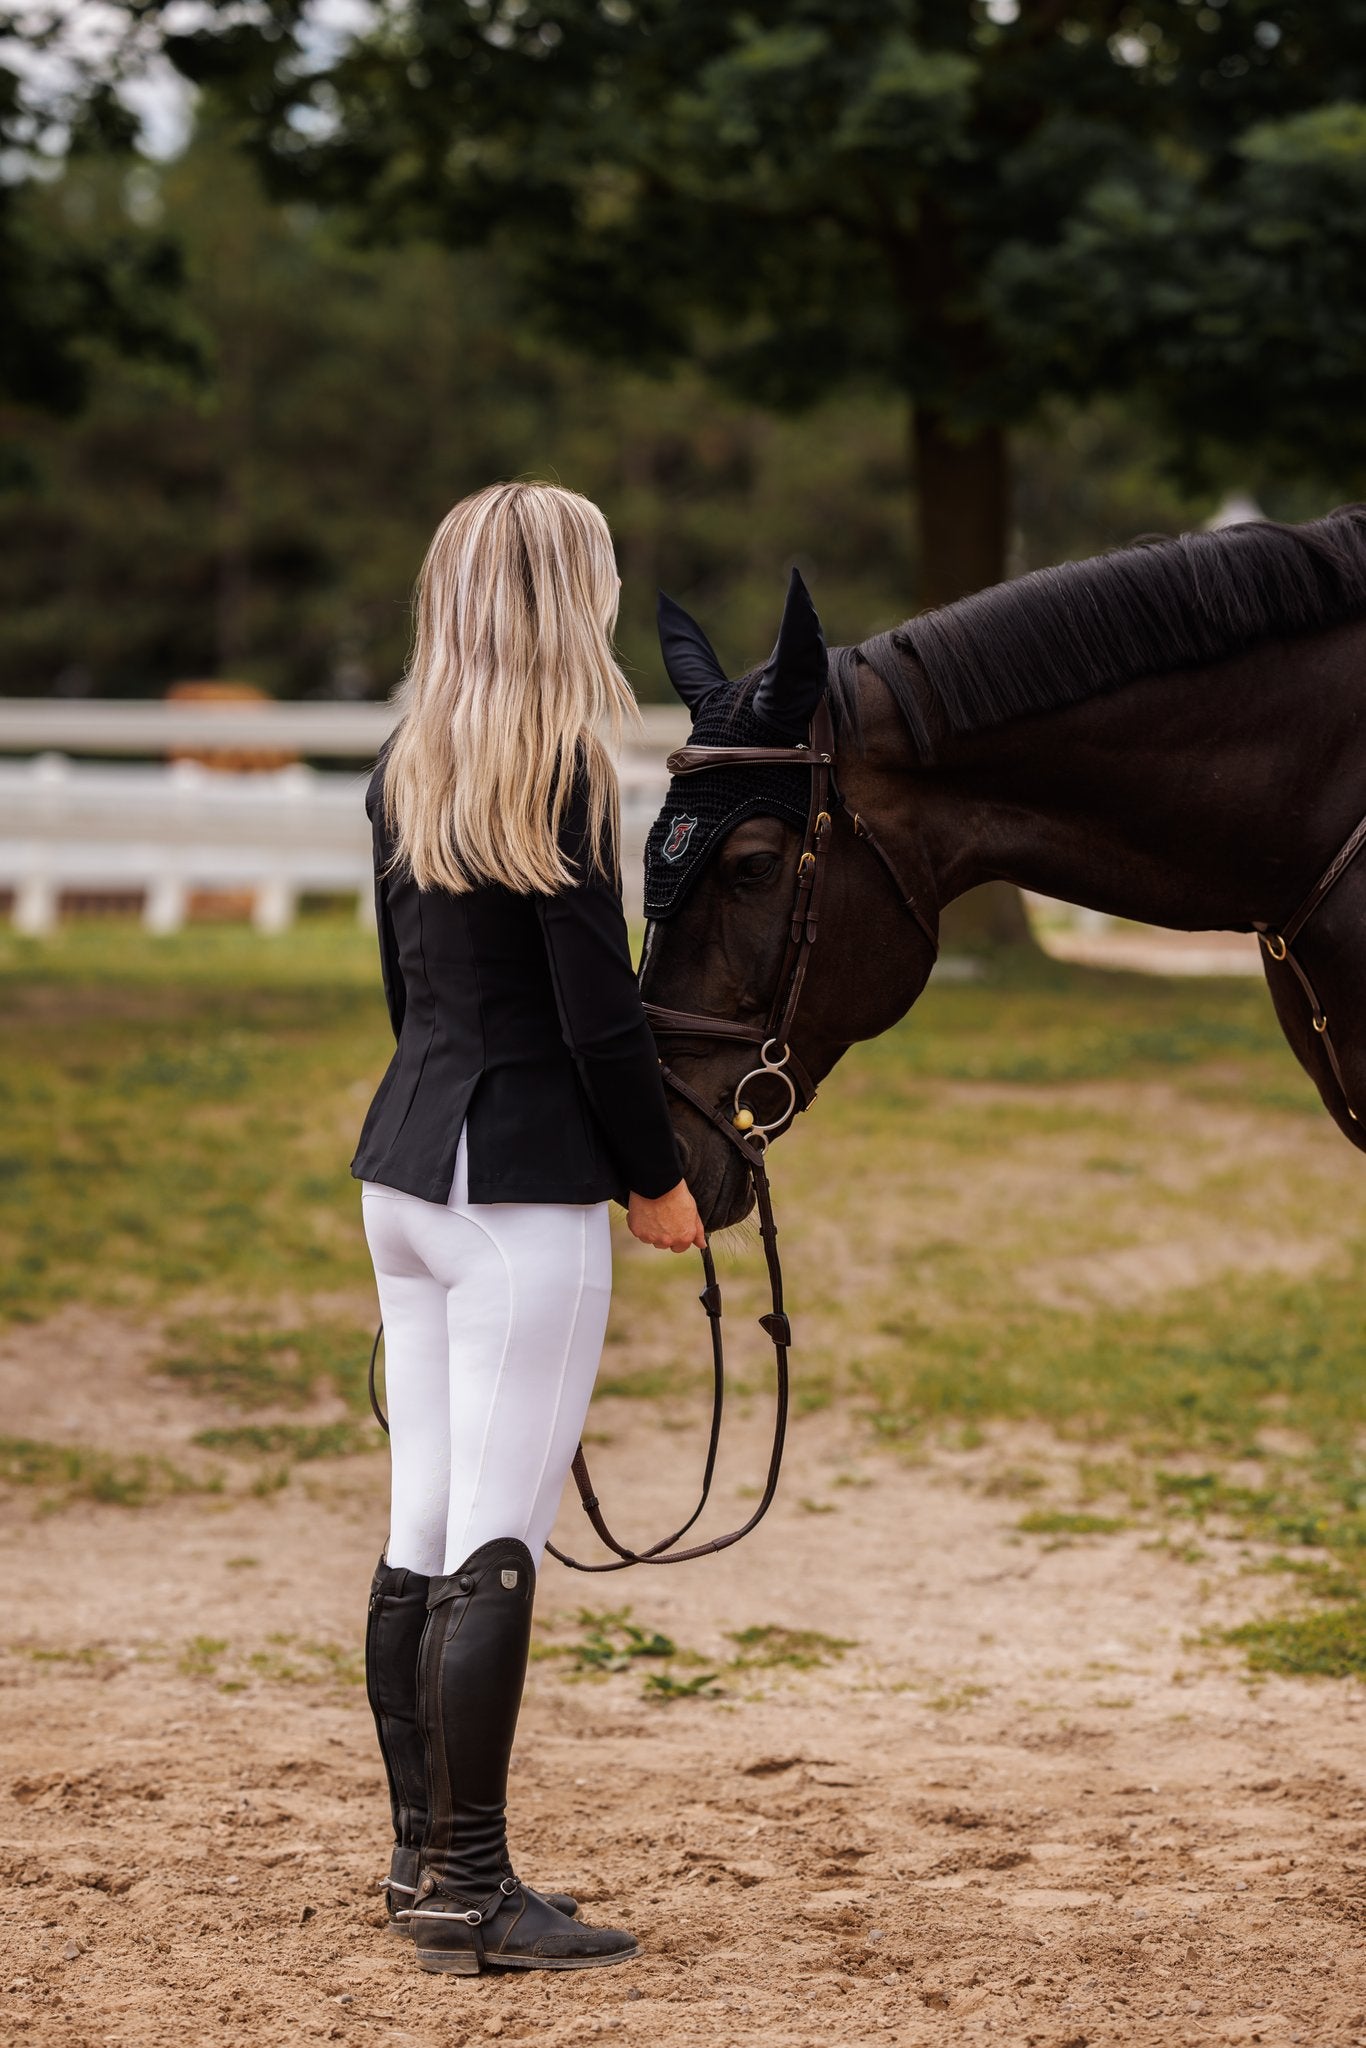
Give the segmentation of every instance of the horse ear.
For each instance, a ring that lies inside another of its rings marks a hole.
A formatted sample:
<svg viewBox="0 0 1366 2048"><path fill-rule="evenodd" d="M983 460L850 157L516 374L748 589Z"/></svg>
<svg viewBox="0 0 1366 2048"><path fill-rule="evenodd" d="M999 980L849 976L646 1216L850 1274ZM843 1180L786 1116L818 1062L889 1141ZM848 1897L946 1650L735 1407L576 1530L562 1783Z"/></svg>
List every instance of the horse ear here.
<svg viewBox="0 0 1366 2048"><path fill-rule="evenodd" d="M687 708L695 715L705 698L728 680L719 660L706 635L690 615L660 590L657 599L657 623L663 661L670 681Z"/></svg>
<svg viewBox="0 0 1366 2048"><path fill-rule="evenodd" d="M755 715L796 738L805 739L812 714L828 684L828 661L825 641L819 618L799 571L793 567L777 642L755 690L751 707Z"/></svg>

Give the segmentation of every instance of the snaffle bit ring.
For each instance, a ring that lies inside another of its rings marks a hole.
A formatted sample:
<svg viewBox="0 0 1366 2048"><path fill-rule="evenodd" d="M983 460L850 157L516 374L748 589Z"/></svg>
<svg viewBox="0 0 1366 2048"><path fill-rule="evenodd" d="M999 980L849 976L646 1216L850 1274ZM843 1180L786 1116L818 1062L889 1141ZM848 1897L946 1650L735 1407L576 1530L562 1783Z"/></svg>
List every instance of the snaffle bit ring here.
<svg viewBox="0 0 1366 2048"><path fill-rule="evenodd" d="M797 1092L791 1076L785 1070L791 1049L784 1044L780 1058L774 1059L770 1055L777 1039L769 1038L760 1049L761 1066L746 1073L736 1085L733 1101L732 1125L746 1137L764 1146L769 1136L783 1128L796 1112ZM756 1121L754 1112L742 1103L743 1092L751 1081L772 1077L783 1082L788 1092L787 1104L776 1118L762 1124Z"/></svg>

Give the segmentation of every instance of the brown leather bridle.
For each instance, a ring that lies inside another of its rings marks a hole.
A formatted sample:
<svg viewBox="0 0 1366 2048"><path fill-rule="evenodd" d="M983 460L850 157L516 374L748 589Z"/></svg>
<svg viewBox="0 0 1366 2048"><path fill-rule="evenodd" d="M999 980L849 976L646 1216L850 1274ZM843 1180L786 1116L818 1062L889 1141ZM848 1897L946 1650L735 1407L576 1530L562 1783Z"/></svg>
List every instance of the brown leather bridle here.
<svg viewBox="0 0 1366 2048"><path fill-rule="evenodd" d="M889 874L902 901L937 955L938 937L869 825L843 801L834 777L836 757L833 721L824 697L813 715L807 743L791 747L684 747L668 756L668 772L677 777L737 766L781 766L811 773L811 790L784 956L767 1016L761 1025L647 1003L644 1008L656 1036L734 1041L758 1046L760 1062L735 1084L730 1112L711 1105L661 1059L664 1084L694 1109L737 1150L750 1175L769 1280L771 1309L758 1319L774 1352L775 1420L765 1484L755 1510L738 1529L704 1542L678 1548L707 1505L719 1446L725 1386L721 1293L710 1246L701 1251L705 1286L699 1298L709 1321L713 1375L712 1419L700 1498L682 1527L644 1550L631 1550L618 1541L604 1519L581 1443L571 1466L582 1505L597 1536L615 1555L608 1561L588 1565L546 1545L560 1562L582 1572L612 1572L632 1565L682 1562L731 1547L754 1529L767 1513L778 1486L788 1417L791 1326L783 1305L783 1277L764 1155L768 1141L814 1100L816 1088L792 1050L791 1039L808 965L818 935L821 900L834 807L849 817L856 837L868 845ZM788 1090L780 1115L760 1123L743 1098L751 1083L774 1078Z"/></svg>
<svg viewBox="0 0 1366 2048"><path fill-rule="evenodd" d="M1253 926L1270 962L1288 965L1309 1004L1313 1028L1320 1038L1330 1070L1340 1090L1350 1119L1359 1122L1357 1110L1352 1106L1340 1062L1329 1031L1328 1018L1305 969L1289 948L1366 845L1366 818L1361 819L1289 919L1278 927L1258 921Z"/></svg>

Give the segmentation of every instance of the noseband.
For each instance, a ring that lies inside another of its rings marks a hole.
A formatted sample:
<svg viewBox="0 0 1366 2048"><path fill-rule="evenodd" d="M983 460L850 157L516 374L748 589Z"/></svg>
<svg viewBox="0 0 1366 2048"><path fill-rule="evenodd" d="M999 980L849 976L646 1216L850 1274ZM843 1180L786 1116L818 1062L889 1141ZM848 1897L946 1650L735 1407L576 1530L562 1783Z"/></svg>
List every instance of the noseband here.
<svg viewBox="0 0 1366 2048"><path fill-rule="evenodd" d="M850 818L855 835L870 847L892 879L901 900L937 955L938 937L871 828L844 802L835 780L835 739L829 706L823 697L813 716L807 742L793 747L684 747L668 756L668 772L678 777L738 766L786 767L811 774L810 799L784 956L772 1003L762 1025L645 1003L645 1013L656 1035L757 1045L759 1063L736 1083L729 1113L711 1105L661 1059L662 1080L738 1152L751 1179L770 1286L770 1310L758 1319L774 1351L775 1421L765 1485L752 1515L736 1530L697 1545L677 1547L702 1513L710 1494L719 1444L724 1396L724 1359L721 1294L709 1245L701 1251L705 1286L699 1298L709 1322L713 1376L712 1420L700 1498L682 1527L640 1552L621 1545L605 1522L580 1443L572 1468L581 1503L597 1536L615 1554L610 1561L587 1565L548 1545L557 1560L582 1572L618 1571L632 1565L681 1562L731 1547L754 1529L768 1511L776 1492L784 1448L789 1400L790 1323L783 1306L783 1278L764 1154L769 1140L814 1100L816 1091L790 1043L811 952L816 942L833 804ZM770 1078L787 1089L780 1113L763 1123L743 1099L750 1085Z"/></svg>

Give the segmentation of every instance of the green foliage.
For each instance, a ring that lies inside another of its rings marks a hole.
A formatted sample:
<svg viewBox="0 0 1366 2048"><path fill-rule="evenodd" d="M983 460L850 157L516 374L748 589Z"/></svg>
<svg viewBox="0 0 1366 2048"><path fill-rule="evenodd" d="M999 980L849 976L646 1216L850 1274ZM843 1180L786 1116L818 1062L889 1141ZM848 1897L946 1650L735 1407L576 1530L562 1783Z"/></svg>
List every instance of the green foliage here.
<svg viewBox="0 0 1366 2048"><path fill-rule="evenodd" d="M1022 1517L1016 1525L1023 1533L1065 1537L1117 1534L1129 1526L1125 1520L1089 1512L1073 1512L1040 1510L1031 1512Z"/></svg>
<svg viewBox="0 0 1366 2048"><path fill-rule="evenodd" d="M809 1629L794 1629L776 1625L756 1625L729 1634L740 1654L731 1660L733 1667L741 1669L787 1666L798 1669L817 1668L838 1660L850 1649L857 1646L855 1639L840 1638Z"/></svg>
<svg viewBox="0 0 1366 2048"><path fill-rule="evenodd" d="M187 1641L178 1659L178 1668L182 1675L194 1678L212 1678L216 1676L219 1663L229 1647L228 1640L198 1635Z"/></svg>
<svg viewBox="0 0 1366 2048"><path fill-rule="evenodd" d="M195 1478L164 1458L141 1455L123 1456L83 1445L58 1444L32 1438L0 1437L0 1484L43 1489L45 1507L65 1506L80 1500L137 1509L151 1502L190 1492L221 1492L221 1480Z"/></svg>
<svg viewBox="0 0 1366 2048"><path fill-rule="evenodd" d="M633 1661L640 1658L672 1658L678 1654L677 1647L671 1639L658 1631L643 1629L630 1621L630 1608L610 1611L579 1610L576 1620L583 1633L577 1642L563 1650L576 1672L595 1673L619 1672L630 1669Z"/></svg>
<svg viewBox="0 0 1366 2048"><path fill-rule="evenodd" d="M705 1671L684 1680L673 1666L699 1665L703 1660L694 1652L683 1650L664 1633L632 1623L630 1607L617 1610L580 1609L576 1616L579 1638L570 1643L536 1641L531 1652L533 1661L566 1660L570 1675L599 1678L635 1670L640 1659L664 1662L665 1668L645 1673L642 1694L646 1699L719 1698L715 1671Z"/></svg>
<svg viewBox="0 0 1366 2048"><path fill-rule="evenodd" d="M1074 213L1051 249L1004 251L988 286L999 317L1016 335L1022 359L1048 368L1065 362L1080 395L1112 385L1117 377L1146 390L1149 408L1177 437L1188 474L1210 473L1241 440L1255 471L1270 478L1321 474L1341 488L1356 489L1366 445L1357 397L1366 326L1366 106L1335 103L1257 125L1234 141L1220 177L1198 181L1173 163L1153 164L1137 179L1113 173Z"/></svg>
<svg viewBox="0 0 1366 2048"><path fill-rule="evenodd" d="M72 413L86 401L91 385L93 347L183 371L198 369L199 356L178 304L181 267L176 243L142 220L119 187L136 123L116 92L134 29L122 36L112 13L91 40L70 8L10 10L0 51L0 305L0 400L57 413ZM104 203L64 217L44 188L64 151L77 151L90 169L82 184L89 203L97 191ZM26 478L27 466L11 442L0 458L0 484Z"/></svg>
<svg viewBox="0 0 1366 2048"><path fill-rule="evenodd" d="M371 1331L334 1314L297 1331L272 1316L254 1325L253 1309L291 1286L372 1291L356 1187L345 1171L365 1102L366 1076L380 1076L391 1044L374 973L373 943L347 925L302 926L277 948L248 931L199 929L161 943L127 927L76 929L41 947L0 931L0 1102L6 1121L0 1189L0 1315L32 1317L73 1298L98 1306L153 1307L207 1284L236 1303L233 1317L182 1314L171 1348L189 1382L301 1401L313 1383L332 1384L361 1412Z"/></svg>
<svg viewBox="0 0 1366 2048"><path fill-rule="evenodd" d="M491 0L449 0L400 18L388 12L324 68L293 63L287 38L278 46L273 92L262 93L259 54L251 70L250 117L284 185L356 204L376 231L508 246L535 314L595 353L657 366L687 358L768 404L803 403L859 376L908 394L963 435L1032 416L1049 397L1079 388L1143 389L1188 441L1288 453L1304 414L1297 467L1338 475L1360 452L1341 448L1337 407L1303 404L1325 369L1336 392L1361 354L1360 102L1366 101L1366 17L1358 0L1226 0L1216 7L1157 0L1119 8L1100 0L1002 10L961 0L772 0L741 10L717 0L561 0L553 12ZM172 48L193 74L225 52L212 23ZM1225 394L1212 373L1227 359L1234 375Z"/></svg>
<svg viewBox="0 0 1366 2048"><path fill-rule="evenodd" d="M1246 1650L1251 1669L1291 1676L1366 1677L1366 1600L1359 1600L1315 1614L1252 1622L1223 1632L1222 1640Z"/></svg>
<svg viewBox="0 0 1366 2048"><path fill-rule="evenodd" d="M672 1671L650 1672L646 1675L643 1688L643 1696L650 1700L671 1701L681 1699L719 1699L725 1696L714 1672L703 1672L682 1680Z"/></svg>
<svg viewBox="0 0 1366 2048"><path fill-rule="evenodd" d="M167 1349L157 1363L158 1371L204 1395L213 1395L243 1407L276 1404L299 1407L312 1398L321 1383L343 1397L358 1415L368 1407L367 1378L369 1342L352 1324L322 1321L293 1329L227 1326L218 1317L187 1319L167 1329ZM365 1442L349 1422L309 1429L288 1425L206 1433L195 1440L206 1444L212 1436L224 1448L266 1451L285 1450L297 1459L344 1454Z"/></svg>
<svg viewBox="0 0 1366 2048"><path fill-rule="evenodd" d="M277 1424L211 1428L198 1432L192 1440L197 1446L249 1457L286 1454L294 1462L310 1462L317 1459L353 1455L379 1449L383 1439L377 1430L343 1422L316 1426Z"/></svg>

